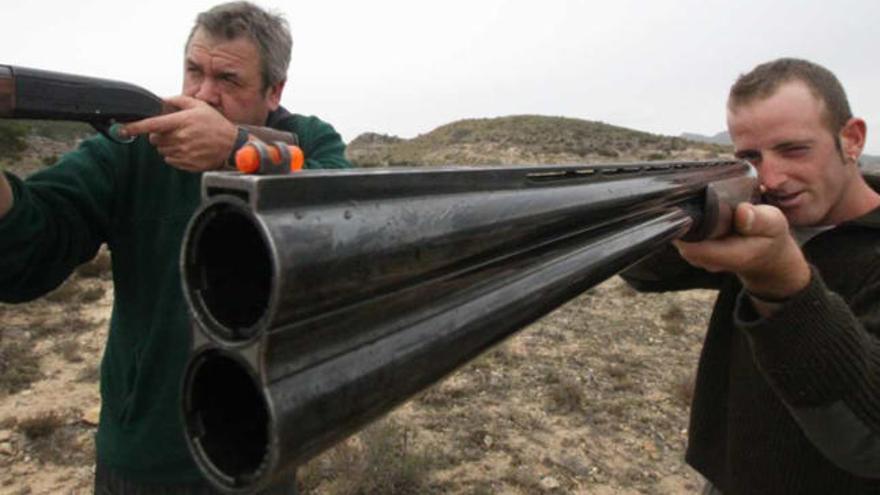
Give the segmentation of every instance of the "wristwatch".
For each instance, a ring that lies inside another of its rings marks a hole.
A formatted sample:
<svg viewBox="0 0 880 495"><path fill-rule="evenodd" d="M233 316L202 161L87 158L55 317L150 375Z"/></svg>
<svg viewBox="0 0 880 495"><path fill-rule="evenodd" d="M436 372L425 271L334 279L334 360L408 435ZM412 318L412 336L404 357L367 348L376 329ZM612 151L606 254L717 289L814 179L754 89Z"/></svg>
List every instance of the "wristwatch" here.
<svg viewBox="0 0 880 495"><path fill-rule="evenodd" d="M237 127L237 135L233 147L227 160L226 165L230 167L235 168L235 156L238 150L242 148L249 140L249 133L245 128L241 127Z"/></svg>

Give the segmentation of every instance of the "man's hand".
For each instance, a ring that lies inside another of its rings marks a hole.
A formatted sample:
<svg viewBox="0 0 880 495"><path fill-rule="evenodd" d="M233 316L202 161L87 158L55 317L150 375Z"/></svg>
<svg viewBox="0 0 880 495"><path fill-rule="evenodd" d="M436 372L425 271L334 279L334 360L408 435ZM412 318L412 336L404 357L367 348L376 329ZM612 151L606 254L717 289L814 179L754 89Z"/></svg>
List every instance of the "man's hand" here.
<svg viewBox="0 0 880 495"><path fill-rule="evenodd" d="M125 125L122 131L123 135L149 134L149 139L168 164L187 171L200 172L220 168L226 161L236 140L237 128L215 109L206 103L194 98L183 96L176 96L166 100L166 104L180 109L179 111L145 119Z"/></svg>
<svg viewBox="0 0 880 495"><path fill-rule="evenodd" d="M675 245L684 259L695 266L714 272L727 271L737 275L748 292L764 299L784 299L793 295L808 285L811 275L809 267L797 243L790 234L787 220L781 210L769 205L756 205L742 203L737 206L734 216L734 233L721 239L692 243L676 241Z"/></svg>
<svg viewBox="0 0 880 495"><path fill-rule="evenodd" d="M13 193L10 185L5 175L0 171L0 218L1 220L12 207L14 199Z"/></svg>

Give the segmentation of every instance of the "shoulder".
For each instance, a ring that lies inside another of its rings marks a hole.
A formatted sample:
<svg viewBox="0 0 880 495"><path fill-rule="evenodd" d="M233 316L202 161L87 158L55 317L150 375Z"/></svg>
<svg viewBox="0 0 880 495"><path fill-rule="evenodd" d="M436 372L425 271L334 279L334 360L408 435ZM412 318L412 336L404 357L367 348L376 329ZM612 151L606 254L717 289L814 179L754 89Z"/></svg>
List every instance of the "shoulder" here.
<svg viewBox="0 0 880 495"><path fill-rule="evenodd" d="M325 121L314 115L309 116L292 113L280 122L289 130L296 133L300 140L306 141L328 135L334 135L339 136L333 126Z"/></svg>

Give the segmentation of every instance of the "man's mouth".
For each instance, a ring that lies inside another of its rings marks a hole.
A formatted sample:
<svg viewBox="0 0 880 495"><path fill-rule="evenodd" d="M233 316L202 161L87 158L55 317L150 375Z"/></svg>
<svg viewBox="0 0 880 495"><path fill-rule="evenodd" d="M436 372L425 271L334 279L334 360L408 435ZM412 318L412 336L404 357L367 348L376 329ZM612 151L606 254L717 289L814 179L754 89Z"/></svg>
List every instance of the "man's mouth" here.
<svg viewBox="0 0 880 495"><path fill-rule="evenodd" d="M803 195L803 191L791 193L775 193L767 194L766 198L770 204L774 205L781 209L788 209L793 208L799 205Z"/></svg>

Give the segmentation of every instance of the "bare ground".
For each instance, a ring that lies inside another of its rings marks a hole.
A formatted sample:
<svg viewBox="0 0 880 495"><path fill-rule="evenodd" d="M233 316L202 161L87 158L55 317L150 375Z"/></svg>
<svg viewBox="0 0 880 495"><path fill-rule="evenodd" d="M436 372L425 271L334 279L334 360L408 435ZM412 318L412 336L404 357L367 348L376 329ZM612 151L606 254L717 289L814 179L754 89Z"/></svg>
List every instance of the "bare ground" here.
<svg viewBox="0 0 880 495"><path fill-rule="evenodd" d="M682 461L692 378L713 293L702 291L664 295L637 294L616 277L584 294L401 407L363 432L316 458L299 471L303 492L326 494L507 493L674 494L696 492L702 482ZM99 404L98 370L112 299L112 288L105 253L51 295L27 304L0 306L0 494L90 493L93 473L94 435Z"/></svg>

